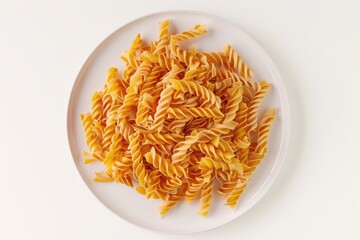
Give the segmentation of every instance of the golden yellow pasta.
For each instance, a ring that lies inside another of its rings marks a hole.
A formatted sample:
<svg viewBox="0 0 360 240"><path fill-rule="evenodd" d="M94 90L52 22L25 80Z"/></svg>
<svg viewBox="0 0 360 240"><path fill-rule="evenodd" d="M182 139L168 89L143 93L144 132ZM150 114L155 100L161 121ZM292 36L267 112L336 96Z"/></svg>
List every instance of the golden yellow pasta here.
<svg viewBox="0 0 360 240"><path fill-rule="evenodd" d="M170 34L170 20L166 20L160 24L159 38L148 43L144 42L139 33L135 38L130 48L123 53L121 58L125 63L125 67L121 72L115 67L109 67L104 89L97 91L92 95L90 112L80 115L89 151L83 151L83 157L86 165L100 160L104 166L104 170L95 173L94 181L121 183L134 188L147 198L159 199L163 201L159 208L160 215L165 214L183 200L190 203L199 197L200 205L199 214L206 216L210 213L214 189L218 182L217 193L226 199L224 203L234 209L251 176L266 154L268 137L276 114L275 109L268 109L259 118L259 107L270 87L266 81L252 82L253 72L236 51L227 44L222 52L201 52L194 49L182 49L181 43L208 33L204 25L196 25L190 29L178 34Z"/></svg>

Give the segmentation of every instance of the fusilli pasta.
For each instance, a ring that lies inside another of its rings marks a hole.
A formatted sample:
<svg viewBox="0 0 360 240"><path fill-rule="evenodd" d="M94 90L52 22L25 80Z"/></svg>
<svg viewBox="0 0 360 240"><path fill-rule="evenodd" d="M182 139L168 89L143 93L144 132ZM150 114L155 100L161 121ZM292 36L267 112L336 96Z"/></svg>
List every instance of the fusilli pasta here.
<svg viewBox="0 0 360 240"><path fill-rule="evenodd" d="M170 20L165 20L160 25L159 36L157 40L145 43L138 34L132 44L120 57L126 64L121 73L116 67L109 68L104 89L93 94L90 112L80 115L85 134L86 143L90 151L83 151L83 157L86 165L100 160L106 169L95 173L94 182L112 182L121 183L131 187L136 187L136 191L146 197L162 200L159 211L162 216L182 201L193 202L200 194L200 207L198 213L204 216L209 214L214 188L219 184L216 192L225 198L225 204L234 209L252 175L267 152L267 144L271 126L274 121L276 113L275 109L266 110L259 119L260 105L271 86L266 81L252 82L253 72L231 46L227 45L222 52L201 52L194 49L183 49L180 43L201 36L207 32L204 25L199 25L176 35L170 33Z"/></svg>

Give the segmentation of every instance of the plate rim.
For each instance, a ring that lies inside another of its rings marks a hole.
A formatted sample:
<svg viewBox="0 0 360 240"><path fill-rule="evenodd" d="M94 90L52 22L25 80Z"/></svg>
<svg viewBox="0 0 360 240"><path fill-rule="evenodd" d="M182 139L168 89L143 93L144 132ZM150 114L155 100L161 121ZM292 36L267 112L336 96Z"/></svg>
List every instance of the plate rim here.
<svg viewBox="0 0 360 240"><path fill-rule="evenodd" d="M205 232L221 227L236 220L252 208L262 199L272 186L279 174L286 159L291 131L291 115L286 87L278 69L271 58L259 43L246 31L237 25L220 16L206 12L191 10L162 10L142 15L124 23L109 34L105 36L88 56L77 74L71 90L68 103L67 118L67 133L68 143L72 157L73 163L75 164L77 171L81 177L87 188L96 199L107 209L118 217L131 224L134 226L154 232L167 234L180 235ZM110 38L116 33L128 25L149 17L164 14L171 14L174 13L187 13L205 16L209 17L217 21L221 21L238 29L252 41L254 42L262 57L264 62L273 78L279 93L281 107L283 111L283 116L282 133L279 150L269 176L264 182L261 188L262 189L261 193L254 196L253 203L244 208L244 210L237 215L230 219L222 222L218 225L193 231L170 231L154 229L141 225L118 214L98 197L92 190L85 178L85 174L80 169L76 160L77 156L72 137L72 114L76 100L76 93L81 81L81 77L85 72L87 67L98 51L105 43Z"/></svg>

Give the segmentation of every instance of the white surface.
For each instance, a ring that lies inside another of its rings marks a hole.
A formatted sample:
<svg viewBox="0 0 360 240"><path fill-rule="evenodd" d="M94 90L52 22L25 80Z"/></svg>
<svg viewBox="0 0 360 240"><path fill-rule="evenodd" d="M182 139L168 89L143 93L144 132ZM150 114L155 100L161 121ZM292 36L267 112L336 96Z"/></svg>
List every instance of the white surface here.
<svg viewBox="0 0 360 240"><path fill-rule="evenodd" d="M188 1L131 1L118 1L91 3L87 1L22 1L0 1L0 79L1 83L0 106L0 158L2 169L0 176L0 239L116 239L133 237L147 239L263 239L359 239L360 197L360 158L357 150L360 132L359 126L360 50L360 2L356 0L321 1L257 1ZM86 187L75 168L68 146L66 134L66 119L67 103L72 85L81 66L94 47L105 37L122 24L145 14L166 9L192 9L216 14L236 24L247 32L264 47L279 69L287 87L292 113L292 132L287 159L279 176L270 190L257 205L237 220L220 228L204 233L185 236L164 235L143 230L122 220L102 206Z"/></svg>
<svg viewBox="0 0 360 240"><path fill-rule="evenodd" d="M215 16L198 12L180 11L168 11L143 17L121 27L101 43L91 55L84 65L77 78L69 105L68 132L75 163L86 183L99 200L115 213L130 222L151 230L170 233L191 233L205 231L222 225L240 216L254 205L267 191L274 181L284 161L289 138L290 115L288 107L288 102L284 85L275 66L266 54L256 42L244 32L237 27ZM124 69L124 64L118 59L123 50L128 49L135 36L140 32L143 39L152 40L157 40L159 23L169 18L171 25L170 30L174 34L188 29L199 23L205 24L209 32L203 36L188 43L200 51L221 51L226 44L230 44L239 52L243 59L255 73L254 80L258 81L265 79L273 85L261 106L261 113L268 108L277 108L276 120L271 129L268 147L269 152L256 171L238 203L237 209L233 210L224 204L224 199L220 199L215 193L211 206L209 216L204 218L196 214L199 206L198 201L192 204L181 203L161 219L157 209L162 201L152 200L148 201L140 194L124 185L115 183L109 184L93 183L94 171L100 171L104 170L103 164L84 165L82 155L83 149L87 150L83 128L79 115L91 110L91 97L93 92L103 88L106 81L108 67L114 66L120 69Z"/></svg>

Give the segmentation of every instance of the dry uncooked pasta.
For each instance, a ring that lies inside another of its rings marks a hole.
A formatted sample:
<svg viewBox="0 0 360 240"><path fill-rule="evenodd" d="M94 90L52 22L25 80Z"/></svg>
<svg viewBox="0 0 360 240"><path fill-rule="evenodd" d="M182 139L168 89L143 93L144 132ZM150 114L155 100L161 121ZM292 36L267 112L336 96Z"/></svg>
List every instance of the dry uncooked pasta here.
<svg viewBox="0 0 360 240"><path fill-rule="evenodd" d="M129 49L120 57L126 63L123 72L112 66L108 71L108 76L103 90L95 92L92 97L91 112L81 115L86 141L90 152L82 152L86 164L98 161L103 163L105 170L95 173L95 182L117 182L133 187L147 198L161 199L163 201L159 208L160 214L165 214L181 201L192 202L199 197L200 205L199 214L206 216L209 212L214 191L224 197L227 205L234 208L256 168L261 162L266 152L269 133L276 114L275 109L269 109L260 115L259 107L271 85L265 81L252 82L253 72L231 46L227 45L222 52L201 52L194 49L187 50L180 47L180 43L201 36L207 32L204 25L196 25L191 29L171 36L169 29L170 22L166 20L160 24L159 38L146 44L138 34ZM214 189L214 182L218 182L218 189Z"/></svg>

